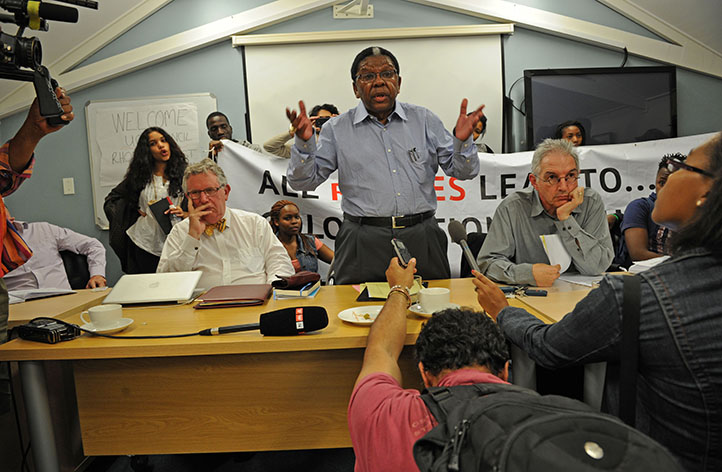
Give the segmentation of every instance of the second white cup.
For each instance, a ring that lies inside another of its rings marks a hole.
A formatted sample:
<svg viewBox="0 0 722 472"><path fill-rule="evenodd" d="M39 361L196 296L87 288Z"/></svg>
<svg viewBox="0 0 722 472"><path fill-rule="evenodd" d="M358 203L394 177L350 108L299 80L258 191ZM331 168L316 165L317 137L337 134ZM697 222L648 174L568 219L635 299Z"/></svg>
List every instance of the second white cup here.
<svg viewBox="0 0 722 472"><path fill-rule="evenodd" d="M118 304L103 304L91 307L87 311L81 313L81 320L86 323L92 323L95 327L100 328L114 325L118 320L122 318L122 305ZM88 320L83 316L87 314Z"/></svg>
<svg viewBox="0 0 722 472"><path fill-rule="evenodd" d="M428 288L422 288L419 292L419 303L424 312L429 313L433 313L439 310L446 308L450 305L450 291L448 288L436 287L430 287Z"/></svg>

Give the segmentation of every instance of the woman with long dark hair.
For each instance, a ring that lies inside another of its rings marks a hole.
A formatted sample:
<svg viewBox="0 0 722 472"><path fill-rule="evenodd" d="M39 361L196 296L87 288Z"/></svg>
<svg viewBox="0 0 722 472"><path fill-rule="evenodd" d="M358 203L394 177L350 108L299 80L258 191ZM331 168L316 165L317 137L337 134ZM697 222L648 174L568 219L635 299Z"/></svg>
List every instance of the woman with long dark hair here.
<svg viewBox="0 0 722 472"><path fill-rule="evenodd" d="M269 214L272 227L276 235L287 251L296 272L304 270L318 272L318 259L330 264L335 253L315 236L301 234L302 222L298 206L293 202L286 200L280 200L273 205Z"/></svg>
<svg viewBox="0 0 722 472"><path fill-rule="evenodd" d="M665 185L660 190L652 215L653 220L675 232L671 238L672 258L641 273L638 381L636 408L636 427L667 447L686 469L697 471L722 471L722 308L722 133L717 133L711 140L692 150L685 161L669 155L665 161L670 174ZM623 275L609 275L562 320L552 325L546 325L521 308L509 307L501 290L482 275L475 274L479 302L498 323L508 338L527 352L534 361L548 369L605 361L619 362L623 298Z"/></svg>
<svg viewBox="0 0 722 472"><path fill-rule="evenodd" d="M184 207L182 184L183 174L188 162L183 152L171 135L161 128L153 127L145 129L139 138L123 181L111 191L105 200L104 210L110 224L110 244L120 259L123 273L150 273L156 270L166 236L150 210L151 205L169 196L173 204L166 212L176 217L184 217L182 203Z"/></svg>

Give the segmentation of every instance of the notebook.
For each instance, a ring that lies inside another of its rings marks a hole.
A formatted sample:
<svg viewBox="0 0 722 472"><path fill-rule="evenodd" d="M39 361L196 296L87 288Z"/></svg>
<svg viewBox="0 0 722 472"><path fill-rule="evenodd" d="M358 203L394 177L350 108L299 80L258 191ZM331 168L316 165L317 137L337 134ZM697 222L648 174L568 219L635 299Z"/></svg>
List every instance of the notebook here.
<svg viewBox="0 0 722 472"><path fill-rule="evenodd" d="M272 288L270 284L240 284L232 285L218 286L210 289L206 293L199 297L200 302L193 307L197 309L241 306L250 306L263 304L270 294Z"/></svg>
<svg viewBox="0 0 722 472"><path fill-rule="evenodd" d="M145 274L129 274L123 275L102 303L130 304L171 302L184 303L193 298L195 288L202 274L201 270L184 272L155 273Z"/></svg>

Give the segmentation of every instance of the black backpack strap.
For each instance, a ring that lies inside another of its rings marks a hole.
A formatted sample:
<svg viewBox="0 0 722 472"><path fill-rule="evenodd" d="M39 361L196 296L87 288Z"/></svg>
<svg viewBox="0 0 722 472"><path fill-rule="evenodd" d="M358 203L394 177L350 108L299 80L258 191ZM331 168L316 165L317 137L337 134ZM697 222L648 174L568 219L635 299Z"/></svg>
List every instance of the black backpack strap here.
<svg viewBox="0 0 722 472"><path fill-rule="evenodd" d="M421 397L438 423L444 422L449 412L456 406L468 400L468 399L501 392L521 392L535 395L539 395L532 390L510 384L500 383L479 383L472 385L461 385L450 387L433 387L426 389L422 392Z"/></svg>
<svg viewBox="0 0 722 472"><path fill-rule="evenodd" d="M620 398L619 415L621 420L633 427L636 420L636 397L639 355L639 331L640 309L640 293L641 289L640 276L623 276L623 306L622 333L619 383L620 387Z"/></svg>

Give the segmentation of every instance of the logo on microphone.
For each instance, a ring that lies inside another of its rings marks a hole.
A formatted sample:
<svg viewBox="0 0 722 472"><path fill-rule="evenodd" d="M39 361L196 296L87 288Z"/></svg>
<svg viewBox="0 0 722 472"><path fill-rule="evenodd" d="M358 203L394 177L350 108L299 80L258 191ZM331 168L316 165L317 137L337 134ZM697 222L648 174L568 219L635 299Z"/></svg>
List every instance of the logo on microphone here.
<svg viewBox="0 0 722 472"><path fill-rule="evenodd" d="M304 328L303 315L303 308L296 308L295 317L297 330L303 330Z"/></svg>

